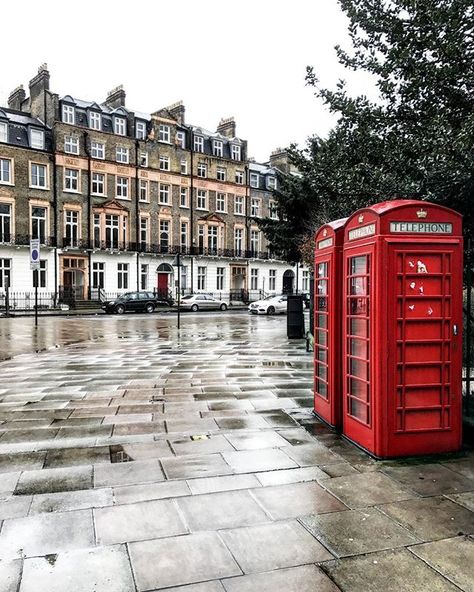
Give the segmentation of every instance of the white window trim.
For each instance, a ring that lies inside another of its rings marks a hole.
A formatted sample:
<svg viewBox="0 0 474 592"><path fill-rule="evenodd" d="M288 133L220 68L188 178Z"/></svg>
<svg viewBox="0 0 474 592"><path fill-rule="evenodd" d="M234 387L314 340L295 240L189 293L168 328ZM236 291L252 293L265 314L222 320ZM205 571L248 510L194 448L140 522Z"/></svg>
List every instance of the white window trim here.
<svg viewBox="0 0 474 592"><path fill-rule="evenodd" d="M185 142L186 138L185 133L181 131L177 131L176 134L176 143L180 148L185 149Z"/></svg>
<svg viewBox="0 0 474 592"><path fill-rule="evenodd" d="M223 213L227 213L227 202L228 204L227 194L221 192L217 192L216 195L216 212ZM219 209L219 201L220 201L218 197L220 195L224 196L223 197L224 207L223 209Z"/></svg>
<svg viewBox="0 0 474 592"><path fill-rule="evenodd" d="M259 177L258 173L250 173L250 177L249 181L250 187L254 188L258 188L259 186Z"/></svg>
<svg viewBox="0 0 474 592"><path fill-rule="evenodd" d="M81 193L81 173L80 169L76 169L71 167L64 167L63 170L63 192L68 193L74 193L76 194ZM74 189L66 188L66 171L75 171L77 174L77 189Z"/></svg>
<svg viewBox="0 0 474 592"><path fill-rule="evenodd" d="M143 140L147 139L146 138L146 132L147 126L145 122L141 121L136 121L135 131L135 135L136 139Z"/></svg>
<svg viewBox="0 0 474 592"><path fill-rule="evenodd" d="M14 186L15 182L14 177L14 159L12 158L8 158L1 156L0 155L0 160L10 161L9 171L10 175L10 181L6 181L0 180L0 184L2 185L9 186Z"/></svg>
<svg viewBox="0 0 474 592"><path fill-rule="evenodd" d="M194 152L204 153L204 138L203 136L195 135L194 138L193 146Z"/></svg>
<svg viewBox="0 0 474 592"><path fill-rule="evenodd" d="M102 114L95 111L91 111L90 113L89 111L89 128L97 131L101 131L102 129ZM95 126L98 125L98 127Z"/></svg>
<svg viewBox="0 0 474 592"><path fill-rule="evenodd" d="M245 202L243 196L235 196L234 199L234 215L243 216L245 216ZM242 212L237 211L237 204L238 202L242 204Z"/></svg>
<svg viewBox="0 0 474 592"><path fill-rule="evenodd" d="M138 186L139 194L139 201L143 203L149 203L150 199L149 189L150 189L149 185L149 181L145 179L139 179L139 188ZM141 196L142 185L143 183L146 188L146 198L144 199L143 200Z"/></svg>
<svg viewBox="0 0 474 592"><path fill-rule="evenodd" d="M171 185L167 183L161 183L159 184L158 193L158 203L161 205L171 205ZM166 193L167 195L167 201L163 201L162 198L162 193ZM167 190L165 191L164 189L166 186Z"/></svg>
<svg viewBox="0 0 474 592"><path fill-rule="evenodd" d="M75 107L71 105L63 104L62 107L62 122L68 124L74 125L75 123Z"/></svg>
<svg viewBox="0 0 474 592"><path fill-rule="evenodd" d="M0 134L0 142L5 143L9 142L8 141L8 122L0 122L0 130L2 129L5 131L1 133ZM2 138L4 137L5 139Z"/></svg>
<svg viewBox="0 0 474 592"><path fill-rule="evenodd" d="M30 128L30 147L34 149L40 150L44 150L45 148L45 135L44 130L36 129L32 128L31 130ZM41 142L35 144L33 139L34 135L35 134L36 134L41 138Z"/></svg>
<svg viewBox="0 0 474 592"><path fill-rule="evenodd" d="M158 129L158 141L162 143L170 144L171 142L171 126L170 126L166 124L159 124ZM169 139L162 139L162 133L163 131L163 136L165 136Z"/></svg>
<svg viewBox="0 0 474 592"><path fill-rule="evenodd" d="M107 194L107 174L103 172L97 171L92 171L91 176L91 195L98 196L106 196ZM104 190L103 193L94 192L93 189L93 175L95 174L100 175L104 178L103 183Z"/></svg>
<svg viewBox="0 0 474 592"><path fill-rule="evenodd" d="M91 157L98 160L104 160L105 158L105 143L101 142L91 142ZM102 156L96 156L92 155L92 144L96 144L98 146L102 146Z"/></svg>
<svg viewBox="0 0 474 592"><path fill-rule="evenodd" d="M130 181L129 177L121 176L122 175L117 175L115 179L115 191L116 199L126 200L130 201ZM118 180L121 179L125 179L126 181L126 185L121 185L122 187L126 187L126 190L127 194L128 195L124 196L118 194L118 185L119 187Z"/></svg>
<svg viewBox="0 0 474 592"><path fill-rule="evenodd" d="M218 140L214 140L213 143L213 155L219 157L223 157L223 142Z"/></svg>
<svg viewBox="0 0 474 592"><path fill-rule="evenodd" d="M207 192L208 191L199 189L197 190L196 199L196 209L202 211L208 211L209 207L208 201L209 197ZM203 207L199 206L199 200L201 199L204 198L205 202L205 206ZM200 192L203 192L203 195L199 195Z"/></svg>
<svg viewBox="0 0 474 592"><path fill-rule="evenodd" d="M159 170L162 171L170 171L170 160L169 156L165 155L160 155L159 160ZM164 165L166 166L161 166Z"/></svg>
<svg viewBox="0 0 474 592"><path fill-rule="evenodd" d="M72 154L77 155L79 154L79 139L77 136L67 135L65 136L64 137L64 152L68 154ZM66 147L68 143L72 146L74 146L75 147L75 151L67 150Z"/></svg>
<svg viewBox="0 0 474 592"><path fill-rule="evenodd" d="M48 191L50 187L49 170L49 164L33 161L29 161L29 187L35 189L44 190ZM43 166L46 170L45 176L45 180L46 186L33 185L32 182L32 165Z"/></svg>
<svg viewBox="0 0 474 592"><path fill-rule="evenodd" d="M115 116L113 119L113 124L114 132L116 135L125 136L127 135L127 126L126 124L127 120L123 117L119 117ZM122 130L123 128L123 133L119 130Z"/></svg>
<svg viewBox="0 0 474 592"><path fill-rule="evenodd" d="M129 164L129 154L130 152L128 147L120 146L116 146L116 162L117 162L121 164ZM126 160L119 160L119 154L122 158L124 155L125 159Z"/></svg>

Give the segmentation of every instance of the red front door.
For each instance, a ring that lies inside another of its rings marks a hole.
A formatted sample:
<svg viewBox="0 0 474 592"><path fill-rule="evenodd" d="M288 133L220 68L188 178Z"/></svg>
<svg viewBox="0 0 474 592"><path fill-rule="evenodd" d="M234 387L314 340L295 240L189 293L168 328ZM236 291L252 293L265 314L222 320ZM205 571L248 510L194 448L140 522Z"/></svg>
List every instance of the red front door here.
<svg viewBox="0 0 474 592"><path fill-rule="evenodd" d="M161 297L168 297L168 278L169 274L167 273L158 273L158 277L157 284L158 295Z"/></svg>

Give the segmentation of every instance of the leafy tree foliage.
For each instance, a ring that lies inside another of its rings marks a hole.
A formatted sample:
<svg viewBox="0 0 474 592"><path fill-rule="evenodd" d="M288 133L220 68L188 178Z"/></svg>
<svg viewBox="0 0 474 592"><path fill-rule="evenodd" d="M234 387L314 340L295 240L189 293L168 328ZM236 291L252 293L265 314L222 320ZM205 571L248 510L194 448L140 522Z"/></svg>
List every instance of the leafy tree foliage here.
<svg viewBox="0 0 474 592"><path fill-rule="evenodd" d="M338 118L338 122L326 139L311 137L303 149L290 148L291 161L301 170L301 177L293 183L284 177L277 199L280 209L287 219L277 230L266 222L265 232L270 236L275 250L293 255L297 250L290 241L300 242L320 224L349 214L359 207L397 197L431 200L452 207L464 214L466 234L473 235L474 226L474 0L338 0L349 19L349 33L352 44L352 52L335 47L339 60L347 69L366 71L375 77L380 99L376 103L363 96L351 97L342 80L334 90L321 88L313 68L308 68L307 83L315 88L315 94ZM298 186L302 195L295 195Z"/></svg>

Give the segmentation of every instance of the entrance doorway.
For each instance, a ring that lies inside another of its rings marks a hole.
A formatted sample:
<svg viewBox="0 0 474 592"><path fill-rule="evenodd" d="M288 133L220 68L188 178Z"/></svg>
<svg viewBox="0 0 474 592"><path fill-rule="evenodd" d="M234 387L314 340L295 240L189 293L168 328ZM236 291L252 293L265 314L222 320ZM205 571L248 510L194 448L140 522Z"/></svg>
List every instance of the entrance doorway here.
<svg viewBox="0 0 474 592"><path fill-rule="evenodd" d="M246 301L248 296L247 289L246 266L231 266L231 271L230 300L239 301Z"/></svg>
<svg viewBox="0 0 474 592"><path fill-rule="evenodd" d="M294 271L290 270L286 270L283 275L282 293L288 294L292 294L294 290L294 281L295 275Z"/></svg>
<svg viewBox="0 0 474 592"><path fill-rule="evenodd" d="M157 292L159 297L167 299L170 295L170 276L173 272L173 269L171 265L167 263L163 263L158 266L157 271Z"/></svg>
<svg viewBox="0 0 474 592"><path fill-rule="evenodd" d="M68 299L74 300L84 300L86 291L86 283L87 259L83 258L66 257L62 259L62 282L64 294Z"/></svg>

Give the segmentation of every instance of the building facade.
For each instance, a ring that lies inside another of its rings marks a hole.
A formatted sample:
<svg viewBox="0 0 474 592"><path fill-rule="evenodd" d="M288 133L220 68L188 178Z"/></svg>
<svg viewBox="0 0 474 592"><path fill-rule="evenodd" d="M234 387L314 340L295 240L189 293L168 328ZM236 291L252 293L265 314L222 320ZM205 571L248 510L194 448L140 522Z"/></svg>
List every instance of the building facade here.
<svg viewBox="0 0 474 592"><path fill-rule="evenodd" d="M69 95L61 96L50 91L48 69L44 64L29 84L29 97L20 86L11 93L6 108L0 108L0 294L8 285L11 291L31 291L34 284L29 264L29 242L31 238L40 238L41 254L39 288L61 298L80 300L132 290L156 290L163 294L175 295L178 269L171 264L178 252L181 256L181 286L184 292L212 292L230 300L254 299L262 295L296 288L298 270L271 256L258 225L258 217L272 215L271 190L276 184L276 171L271 167L250 162L247 155L247 142L237 137L234 118L222 119L214 132L185 123L185 106L180 102L147 115L126 108L125 91L119 87L110 92L103 103L81 100ZM253 175L258 175L261 186L252 186ZM294 278L291 287L288 278L292 273Z"/></svg>

